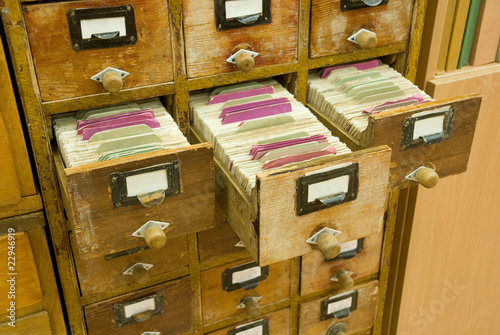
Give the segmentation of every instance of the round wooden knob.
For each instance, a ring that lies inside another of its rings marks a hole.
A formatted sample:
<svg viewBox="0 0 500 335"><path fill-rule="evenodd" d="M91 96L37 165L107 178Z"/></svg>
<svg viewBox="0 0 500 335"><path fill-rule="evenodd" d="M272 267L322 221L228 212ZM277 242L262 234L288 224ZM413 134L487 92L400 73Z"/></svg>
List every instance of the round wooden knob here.
<svg viewBox="0 0 500 335"><path fill-rule="evenodd" d="M156 226L150 226L145 230L144 235L145 240L147 245L151 248L154 249L158 249L163 247L166 243L166 235L165 233L160 227Z"/></svg>
<svg viewBox="0 0 500 335"><path fill-rule="evenodd" d="M427 188L432 188L438 184L439 178L438 174L433 170L429 168L423 167L425 168L418 169L415 175L416 178L421 185Z"/></svg>
<svg viewBox="0 0 500 335"><path fill-rule="evenodd" d="M149 280L150 279L148 271L142 266L137 266L135 267L134 268L132 274L133 281L138 284L141 285L145 285Z"/></svg>
<svg viewBox="0 0 500 335"><path fill-rule="evenodd" d="M120 91L122 89L123 85L123 81L121 77L117 72L113 71L108 71L103 75L102 82L103 86L106 91L110 93L116 93Z"/></svg>
<svg viewBox="0 0 500 335"><path fill-rule="evenodd" d="M354 280L352 278L348 273L344 271L338 277L339 284L340 284L342 288L346 290L352 288L354 284Z"/></svg>
<svg viewBox="0 0 500 335"><path fill-rule="evenodd" d="M236 57L236 58L235 62L238 69L244 72L247 72L253 69L255 63L254 59L249 53L245 52L240 52Z"/></svg>
<svg viewBox="0 0 500 335"><path fill-rule="evenodd" d="M245 309L248 315L252 317L258 316L260 313L260 308L258 304L258 302L251 298L250 298L245 301Z"/></svg>
<svg viewBox="0 0 500 335"><path fill-rule="evenodd" d="M367 31L363 31L357 35L356 40L360 46L364 49L369 49L374 48L377 44L378 41L375 33Z"/></svg>
<svg viewBox="0 0 500 335"><path fill-rule="evenodd" d="M346 335L347 333L347 325L343 323L336 323L338 324L334 324L328 331L327 335Z"/></svg>
<svg viewBox="0 0 500 335"><path fill-rule="evenodd" d="M329 233L324 233L319 236L317 241L318 245L318 247L327 261L334 258L338 256L341 250L341 245L339 241L338 241L336 237Z"/></svg>

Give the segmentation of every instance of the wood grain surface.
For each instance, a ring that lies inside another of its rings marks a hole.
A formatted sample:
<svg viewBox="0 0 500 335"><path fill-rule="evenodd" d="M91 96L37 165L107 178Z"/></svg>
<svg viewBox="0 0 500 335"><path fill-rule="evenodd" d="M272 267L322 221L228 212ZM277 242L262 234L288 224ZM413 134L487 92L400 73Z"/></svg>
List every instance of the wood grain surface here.
<svg viewBox="0 0 500 335"><path fill-rule="evenodd" d="M95 1L86 0L78 2L62 2L32 5L27 4L23 8L41 96L43 101L51 101L106 92L100 83L89 78L110 66L131 73L124 80L124 89L167 83L173 80L172 58L168 7L167 2L160 0L133 0L125 2L123 0ZM134 8L137 33L137 44L130 46L117 47L76 51L72 49L69 29L66 14L69 9L119 6L130 5Z"/></svg>
<svg viewBox="0 0 500 335"><path fill-rule="evenodd" d="M30 315L17 319L15 323L15 327L11 326L7 323L0 324L0 334L17 335L35 334L40 335L51 335L55 334L52 330L47 311L42 311L35 314Z"/></svg>
<svg viewBox="0 0 500 335"><path fill-rule="evenodd" d="M375 32L378 40L377 46L385 46L400 43L408 40L410 31L410 23L412 18L413 2L412 0L389 1L387 5L377 6L343 12L341 10L340 0L312 0L311 17L310 48L310 57L314 58L331 55L358 51L362 49L360 46L347 40L352 34L362 28Z"/></svg>
<svg viewBox="0 0 500 335"><path fill-rule="evenodd" d="M238 326L243 325L266 318L269 323L269 334L275 334L286 335L290 334L290 309L284 309L279 311L267 314L257 318L251 319L247 321L239 323L235 325L224 328L220 330L208 333L208 335L227 335L228 331L234 329Z"/></svg>
<svg viewBox="0 0 500 335"><path fill-rule="evenodd" d="M241 43L248 43L252 50L259 53L255 60L255 68L274 64L294 62L297 58L298 20L298 0L271 0L272 23L250 27L239 28L223 31L216 31L214 1L182 0L186 60L187 66L187 77L192 78L238 71L234 65L225 61L233 54L233 49Z"/></svg>
<svg viewBox="0 0 500 335"><path fill-rule="evenodd" d="M481 6L478 19L477 26L470 58L470 65L475 66L482 65L495 62L500 41L500 21L498 18L500 14L500 2L493 0L482 0Z"/></svg>

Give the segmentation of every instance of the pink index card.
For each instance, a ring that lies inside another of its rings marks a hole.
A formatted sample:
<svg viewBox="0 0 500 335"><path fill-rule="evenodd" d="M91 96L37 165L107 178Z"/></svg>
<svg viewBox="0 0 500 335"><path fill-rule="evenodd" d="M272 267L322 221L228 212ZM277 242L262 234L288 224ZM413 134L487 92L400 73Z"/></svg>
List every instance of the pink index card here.
<svg viewBox="0 0 500 335"><path fill-rule="evenodd" d="M350 67L355 67L356 69L361 71L364 70L375 68L379 66L379 64L378 60L373 60L371 61L359 63L354 64L342 65L331 67L325 69L322 74L321 79L324 79L331 71L343 68Z"/></svg>
<svg viewBox="0 0 500 335"><path fill-rule="evenodd" d="M154 115L151 115L151 113L147 113L138 114L121 118L108 120L95 123L84 126L77 130L77 135L81 135L85 129L99 128L104 126L105 127L111 125L119 125L123 123L128 123L136 121L144 120L149 119L155 119Z"/></svg>
<svg viewBox="0 0 500 335"><path fill-rule="evenodd" d="M87 140L91 138L90 137L96 133L106 130L114 129L129 126L141 124L145 124L151 128L157 128L161 126L158 120L154 119L155 118L149 119L137 120L118 124L114 124L110 125L91 128L90 129L86 128L83 129L83 140Z"/></svg>
<svg viewBox="0 0 500 335"><path fill-rule="evenodd" d="M319 151L302 154L296 155L292 155L276 159L267 163L263 165L262 169L265 170L280 167L287 164L300 162L327 155L335 155L337 151L335 147L332 146L320 151Z"/></svg>
<svg viewBox="0 0 500 335"><path fill-rule="evenodd" d="M366 114L371 113L372 111L382 107L394 105L398 105L404 102L409 102L414 101L417 103L422 103L424 100L423 96L419 94L417 94L410 97L400 100L388 102L372 107L366 109L361 113ZM376 113L378 112L374 112L372 113ZM411 105L412 103L408 104Z"/></svg>
<svg viewBox="0 0 500 335"><path fill-rule="evenodd" d="M283 98L271 99L259 101L248 103L237 105L226 107L223 108L221 113L218 118L222 118L224 117L226 113L230 113L259 107L263 106L272 105L289 102L288 98L284 97Z"/></svg>
<svg viewBox="0 0 500 335"><path fill-rule="evenodd" d="M154 118L154 112L150 109L143 109L145 110L140 110L128 112L121 113L98 118L96 118L85 120L78 120L77 123L77 130L84 126L105 121L136 115L146 113L150 113Z"/></svg>
<svg viewBox="0 0 500 335"><path fill-rule="evenodd" d="M264 87L255 88L242 91L236 92L217 95L211 97L207 105L222 103L232 100L245 98L258 95L267 94L271 94L275 92L273 86L266 86Z"/></svg>
<svg viewBox="0 0 500 335"><path fill-rule="evenodd" d="M226 124L260 118L273 115L287 113L292 111L291 104L289 103L284 103L282 104L274 105L258 107L259 108L245 110L240 112L226 113L222 121L222 124Z"/></svg>
<svg viewBox="0 0 500 335"><path fill-rule="evenodd" d="M250 153L252 156L252 160L257 160L261 158L265 154L273 150L284 148L290 146L312 142L322 143L328 140L326 138L324 135L313 136L308 138L289 140L275 143L271 143L274 145L258 146L253 146Z"/></svg>

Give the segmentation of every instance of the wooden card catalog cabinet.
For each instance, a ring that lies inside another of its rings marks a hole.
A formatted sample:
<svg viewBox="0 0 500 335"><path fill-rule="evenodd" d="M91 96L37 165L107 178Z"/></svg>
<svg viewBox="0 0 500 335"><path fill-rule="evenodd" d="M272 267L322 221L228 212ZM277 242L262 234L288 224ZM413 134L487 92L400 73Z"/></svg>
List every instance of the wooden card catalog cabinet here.
<svg viewBox="0 0 500 335"><path fill-rule="evenodd" d="M195 0L186 0L182 2L187 69L188 78L199 77L230 72L238 70L248 72L253 68L282 63L289 63L297 60L298 10L298 0L211 0L202 2Z"/></svg>
<svg viewBox="0 0 500 335"><path fill-rule="evenodd" d="M391 45L406 42L409 37L413 6L414 0L312 0L310 40L310 57L314 58L352 52L360 50Z"/></svg>
<svg viewBox="0 0 500 335"><path fill-rule="evenodd" d="M121 90L169 82L173 81L173 75L168 5L166 1L158 0L133 0L125 2L121 0L111 0L104 3L92 1L62 2L24 6L25 19L39 87L43 101L51 101L107 92L115 93Z"/></svg>

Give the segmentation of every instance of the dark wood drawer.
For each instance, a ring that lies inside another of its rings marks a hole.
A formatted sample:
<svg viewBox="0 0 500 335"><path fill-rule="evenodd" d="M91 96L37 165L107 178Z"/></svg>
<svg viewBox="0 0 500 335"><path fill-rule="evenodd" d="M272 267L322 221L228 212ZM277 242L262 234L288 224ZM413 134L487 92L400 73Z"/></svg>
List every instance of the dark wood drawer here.
<svg viewBox="0 0 500 335"><path fill-rule="evenodd" d="M251 334L274 335L272 334L286 335L290 334L290 313L289 309L282 310L264 315L258 318L243 322L214 332L208 333L210 335L244 335Z"/></svg>

